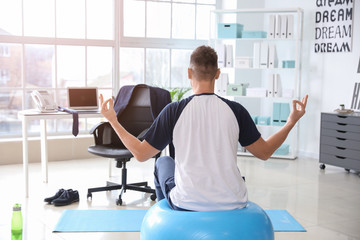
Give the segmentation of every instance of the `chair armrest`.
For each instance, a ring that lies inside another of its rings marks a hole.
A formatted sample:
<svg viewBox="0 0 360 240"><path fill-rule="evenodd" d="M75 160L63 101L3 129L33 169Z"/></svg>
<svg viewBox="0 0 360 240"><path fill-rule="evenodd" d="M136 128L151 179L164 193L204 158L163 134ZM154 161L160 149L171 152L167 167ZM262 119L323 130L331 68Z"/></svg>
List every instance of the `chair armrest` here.
<svg viewBox="0 0 360 240"><path fill-rule="evenodd" d="M109 122L101 122L97 124L90 130L90 132L88 133L93 134L95 142L95 145L102 145L111 143L112 139L112 136L114 131Z"/></svg>
<svg viewBox="0 0 360 240"><path fill-rule="evenodd" d="M100 122L94 126L93 127L89 132L90 134L94 134L95 130L99 128L99 127L103 127L101 126L108 123L109 122Z"/></svg>

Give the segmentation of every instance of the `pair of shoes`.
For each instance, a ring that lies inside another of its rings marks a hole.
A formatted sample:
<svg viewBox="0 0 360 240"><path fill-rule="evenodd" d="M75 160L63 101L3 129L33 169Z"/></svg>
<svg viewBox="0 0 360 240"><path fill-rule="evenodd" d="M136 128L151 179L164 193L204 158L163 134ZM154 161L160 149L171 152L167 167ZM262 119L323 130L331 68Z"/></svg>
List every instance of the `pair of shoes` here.
<svg viewBox="0 0 360 240"><path fill-rule="evenodd" d="M63 206L68 205L72 203L80 201L79 200L79 194L77 190L67 189L69 190L60 189L54 196L47 198L44 199L44 201L54 205L55 206Z"/></svg>
<svg viewBox="0 0 360 240"><path fill-rule="evenodd" d="M68 205L72 203L80 201L79 200L79 194L77 190L68 189L70 190L65 190L60 196L60 197L52 201L52 204L55 206L63 206Z"/></svg>
<svg viewBox="0 0 360 240"><path fill-rule="evenodd" d="M46 203L51 204L52 201L60 197L65 190L63 189L59 189L59 190L54 196L50 197L44 199L44 202L48 202Z"/></svg>

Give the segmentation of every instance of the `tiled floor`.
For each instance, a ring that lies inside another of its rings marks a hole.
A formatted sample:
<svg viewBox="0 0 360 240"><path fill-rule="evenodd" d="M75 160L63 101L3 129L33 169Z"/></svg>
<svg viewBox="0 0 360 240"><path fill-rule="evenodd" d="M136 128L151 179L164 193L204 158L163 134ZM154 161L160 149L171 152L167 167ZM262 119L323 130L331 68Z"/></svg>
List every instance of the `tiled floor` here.
<svg viewBox="0 0 360 240"><path fill-rule="evenodd" d="M274 234L277 240L288 239L296 240L311 239L341 240L360 239L360 177L353 172L349 173L340 168L329 166L323 171L319 169L317 160L302 158L295 160L284 160L272 159L266 162L250 158L239 157L238 164L242 173L246 178L250 200L258 204L265 209L285 209L289 212L306 228L307 232L279 232ZM10 165L0 166L0 240L10 239L10 232L12 205L18 202L22 204L24 223L23 239L39 240L44 239L65 240L76 239L140 239L140 234L136 232L90 233L51 233L64 209L147 209L155 203L150 200L149 194L127 191L123 198L124 206L116 206L115 201L118 191L94 193L92 200L86 200L87 187L103 186L108 177L108 161L103 159L90 159L58 162L50 162L49 167L49 183L41 183L41 164L30 164L30 198L23 198L22 165ZM53 195L59 188L74 189L80 191L80 202L63 207L55 207L44 203L43 198ZM129 181L152 180L153 160L143 163L139 163L134 160L128 164ZM113 168L114 178L119 178L121 170Z"/></svg>

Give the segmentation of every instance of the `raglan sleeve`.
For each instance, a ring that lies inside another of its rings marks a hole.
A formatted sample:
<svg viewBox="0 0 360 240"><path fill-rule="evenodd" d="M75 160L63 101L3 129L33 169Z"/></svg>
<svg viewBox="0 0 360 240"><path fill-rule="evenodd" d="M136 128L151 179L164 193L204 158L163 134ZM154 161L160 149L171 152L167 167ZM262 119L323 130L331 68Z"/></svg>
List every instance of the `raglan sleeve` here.
<svg viewBox="0 0 360 240"><path fill-rule="evenodd" d="M250 145L256 141L261 137L261 135L256 126L249 113L244 107L240 105L238 108L238 111L237 116L240 130L239 135L239 142L243 147Z"/></svg>
<svg viewBox="0 0 360 240"><path fill-rule="evenodd" d="M154 121L145 135L144 138L149 144L155 148L160 151L162 150L172 141L173 119L172 113L174 112L175 105L171 103L166 106L160 113Z"/></svg>

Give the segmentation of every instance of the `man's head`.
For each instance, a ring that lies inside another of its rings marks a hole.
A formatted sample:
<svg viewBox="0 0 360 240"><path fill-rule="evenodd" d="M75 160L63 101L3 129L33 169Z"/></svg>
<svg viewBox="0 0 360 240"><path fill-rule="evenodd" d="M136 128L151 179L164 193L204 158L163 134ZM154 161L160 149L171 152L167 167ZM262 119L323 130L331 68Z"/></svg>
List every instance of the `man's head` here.
<svg viewBox="0 0 360 240"><path fill-rule="evenodd" d="M211 81L216 79L219 75L220 71L219 71L217 62L218 60L217 54L214 49L208 46L200 46L193 51L190 58L189 75L198 80L207 80Z"/></svg>

